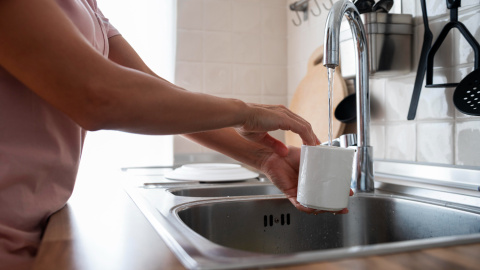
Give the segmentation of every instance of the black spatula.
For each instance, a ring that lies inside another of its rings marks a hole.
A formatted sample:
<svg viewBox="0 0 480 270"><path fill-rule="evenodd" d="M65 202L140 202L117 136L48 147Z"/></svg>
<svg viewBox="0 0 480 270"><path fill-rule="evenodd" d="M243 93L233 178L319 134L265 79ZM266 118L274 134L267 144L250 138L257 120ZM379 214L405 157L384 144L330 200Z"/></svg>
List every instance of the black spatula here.
<svg viewBox="0 0 480 270"><path fill-rule="evenodd" d="M429 27L428 17L427 13L425 0L421 0L422 14L425 29L424 33L424 37L423 44L417 70L411 102L407 118L408 120L412 120L415 118L418 105L419 99L423 84L423 82L427 68L427 59L429 50L430 50L433 39L433 35Z"/></svg>

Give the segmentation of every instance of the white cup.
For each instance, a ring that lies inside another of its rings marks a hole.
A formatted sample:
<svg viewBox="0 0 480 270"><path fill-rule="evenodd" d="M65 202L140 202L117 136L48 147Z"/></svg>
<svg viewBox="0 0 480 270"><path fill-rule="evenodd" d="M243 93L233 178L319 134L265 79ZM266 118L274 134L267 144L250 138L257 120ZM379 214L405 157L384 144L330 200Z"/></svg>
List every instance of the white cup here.
<svg viewBox="0 0 480 270"><path fill-rule="evenodd" d="M321 210L332 211L339 211L347 207L349 196L355 150L346 148L326 146L309 146L303 145L301 148L301 154L298 183L297 197L297 201L305 207Z"/></svg>

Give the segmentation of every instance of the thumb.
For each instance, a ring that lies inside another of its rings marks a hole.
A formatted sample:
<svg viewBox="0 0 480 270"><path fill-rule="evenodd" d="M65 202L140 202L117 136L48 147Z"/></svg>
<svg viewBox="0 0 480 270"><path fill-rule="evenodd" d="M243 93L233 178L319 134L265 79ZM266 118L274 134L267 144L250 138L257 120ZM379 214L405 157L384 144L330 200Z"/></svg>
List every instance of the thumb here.
<svg viewBox="0 0 480 270"><path fill-rule="evenodd" d="M265 134L258 142L259 143L271 149L277 154L280 156L284 157L288 155L289 150L287 146L285 144L271 136L270 134L266 133Z"/></svg>

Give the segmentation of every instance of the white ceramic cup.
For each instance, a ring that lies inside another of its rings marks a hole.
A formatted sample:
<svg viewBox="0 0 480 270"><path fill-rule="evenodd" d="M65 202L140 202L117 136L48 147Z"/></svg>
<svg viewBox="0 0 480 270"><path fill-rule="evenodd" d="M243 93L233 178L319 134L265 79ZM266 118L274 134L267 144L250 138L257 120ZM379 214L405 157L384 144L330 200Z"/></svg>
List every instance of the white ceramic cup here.
<svg viewBox="0 0 480 270"><path fill-rule="evenodd" d="M326 146L309 146L303 145L301 148L301 154L298 183L297 199L299 203L306 207L320 210L333 211L339 211L347 207L349 196L355 150L346 148Z"/></svg>

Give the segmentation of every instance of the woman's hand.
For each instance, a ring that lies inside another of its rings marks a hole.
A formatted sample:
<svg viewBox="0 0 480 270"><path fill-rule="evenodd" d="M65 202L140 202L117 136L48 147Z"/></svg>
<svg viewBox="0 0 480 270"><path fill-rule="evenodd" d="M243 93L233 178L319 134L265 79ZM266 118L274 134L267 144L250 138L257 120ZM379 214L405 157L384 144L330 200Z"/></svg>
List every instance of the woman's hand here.
<svg viewBox="0 0 480 270"><path fill-rule="evenodd" d="M298 209L304 212L316 214L319 213L328 212L329 211L316 210L302 206L297 200L297 194L298 178L300 159L300 149L295 147L290 147L287 156L281 156L275 153L272 153L265 158L262 163L260 169L283 193L285 193L290 202ZM347 208L333 213L344 214L348 213L348 209ZM350 189L350 197L354 192Z"/></svg>
<svg viewBox="0 0 480 270"><path fill-rule="evenodd" d="M277 154L282 157L288 156L288 148L281 142L268 134L269 131L279 130L289 130L299 135L302 139L304 145L318 145L320 142L314 133L311 126L308 122L285 107L281 105L274 105L252 104L248 103L248 107L249 113L245 122L242 126L236 129L239 134L249 140L258 143L271 149Z"/></svg>

